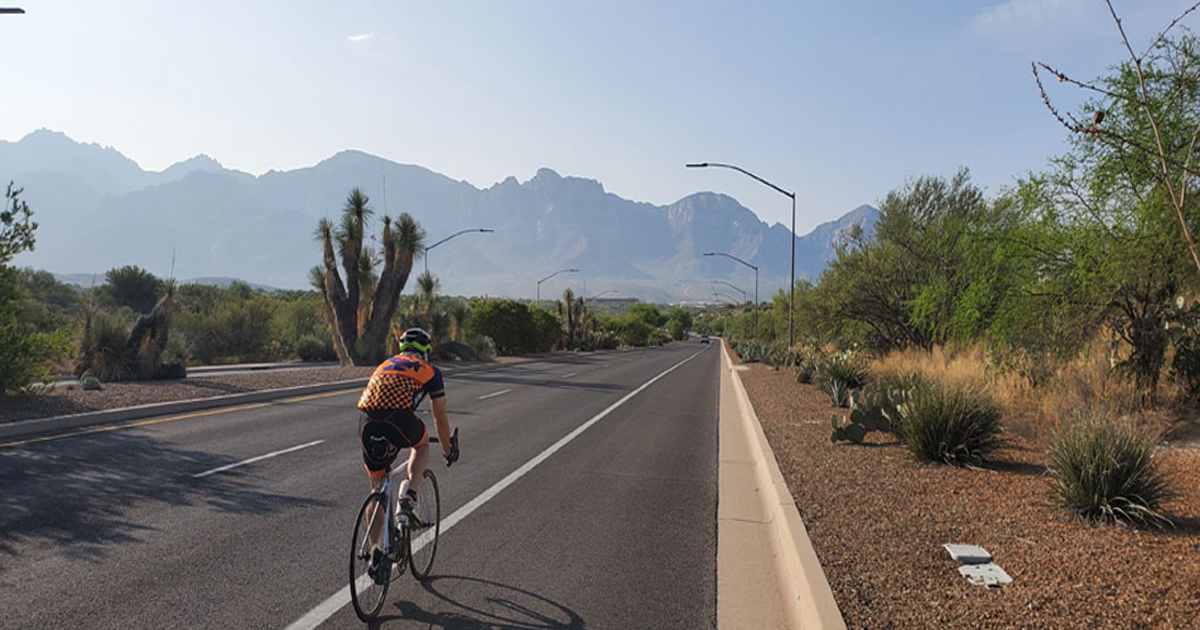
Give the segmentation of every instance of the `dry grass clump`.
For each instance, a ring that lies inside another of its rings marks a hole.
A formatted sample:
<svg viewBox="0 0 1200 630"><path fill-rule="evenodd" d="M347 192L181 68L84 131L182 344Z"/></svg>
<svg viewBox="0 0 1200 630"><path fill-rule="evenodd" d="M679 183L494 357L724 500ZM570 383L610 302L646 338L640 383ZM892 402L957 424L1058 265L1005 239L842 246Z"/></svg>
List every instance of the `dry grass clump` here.
<svg viewBox="0 0 1200 630"><path fill-rule="evenodd" d="M930 351L914 348L892 352L871 362L869 369L878 379L914 374L953 386L971 388L987 394L1003 411L1006 429L1025 437L1046 439L1078 408L1102 407L1120 415L1137 414L1143 410L1134 384L1112 369L1117 358L1111 352L1111 345L1100 336L1083 352L1071 361L1031 357L1027 354L990 352L981 345L935 347Z"/></svg>
<svg viewBox="0 0 1200 630"><path fill-rule="evenodd" d="M908 398L900 407L899 437L912 456L920 461L958 465L977 465L999 446L1001 411L986 393L970 385L954 385L931 380L914 388Z"/></svg>
<svg viewBox="0 0 1200 630"><path fill-rule="evenodd" d="M1154 454L1157 440L1153 434L1128 419L1117 419L1107 410L1081 409L1073 415L1073 421L1055 433L1049 452L1053 465L1053 496L1058 504L1087 519L1132 524L1166 525L1171 523L1160 511L1163 504L1174 495L1169 482Z"/></svg>

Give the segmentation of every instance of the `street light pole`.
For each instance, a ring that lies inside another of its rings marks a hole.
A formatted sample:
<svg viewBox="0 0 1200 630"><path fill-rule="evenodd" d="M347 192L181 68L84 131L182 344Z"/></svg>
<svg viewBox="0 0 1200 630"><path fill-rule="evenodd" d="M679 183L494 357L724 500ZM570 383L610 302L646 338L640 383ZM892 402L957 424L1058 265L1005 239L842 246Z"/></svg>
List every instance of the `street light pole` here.
<svg viewBox="0 0 1200 630"><path fill-rule="evenodd" d="M574 268L567 268L565 269L561 269L538 281L536 286L535 299L535 305L540 301L540 284L562 273L573 272L579 272L579 270Z"/></svg>
<svg viewBox="0 0 1200 630"><path fill-rule="evenodd" d="M758 344L758 313L759 309L758 286L758 267L727 253L717 252L709 252L702 254L705 256L723 256L734 260L754 270L755 274L755 296L754 315L755 343Z"/></svg>
<svg viewBox="0 0 1200 630"><path fill-rule="evenodd" d="M430 250L456 237L469 233L493 233L495 229L483 228L474 228L459 231L431 245L424 248L424 271L428 273L428 255Z"/></svg>
<svg viewBox="0 0 1200 630"><path fill-rule="evenodd" d="M744 304L744 301L740 302L735 298L723 293L718 292L714 290L713 293L714 297L719 297L728 300L731 304L739 306Z"/></svg>
<svg viewBox="0 0 1200 630"><path fill-rule="evenodd" d="M585 302L589 300L593 300L598 298L604 295L618 292L618 290L607 290L584 298Z"/></svg>
<svg viewBox="0 0 1200 630"><path fill-rule="evenodd" d="M782 194L791 198L792 204L791 231L791 255L789 297L789 347L794 344L794 319L795 257L795 193L784 189L740 167L729 164L704 162L685 164L689 168L700 168L715 167L731 169L740 172L773 189ZM757 287L756 289L756 310L757 308ZM757 272L756 274L756 286L757 284Z"/></svg>
<svg viewBox="0 0 1200 630"><path fill-rule="evenodd" d="M747 292L741 289L735 285L729 282L720 280L714 280L709 283L714 284L719 283L731 288L741 293L743 297L743 302L748 301Z"/></svg>

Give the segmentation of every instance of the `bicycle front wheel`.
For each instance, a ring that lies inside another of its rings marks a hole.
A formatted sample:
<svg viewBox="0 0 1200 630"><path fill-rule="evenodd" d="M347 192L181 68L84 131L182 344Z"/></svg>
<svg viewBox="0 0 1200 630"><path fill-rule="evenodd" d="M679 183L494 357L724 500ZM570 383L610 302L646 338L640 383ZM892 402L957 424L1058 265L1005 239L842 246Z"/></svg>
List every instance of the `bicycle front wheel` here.
<svg viewBox="0 0 1200 630"><path fill-rule="evenodd" d="M379 550L381 557L373 568L372 557L377 549L372 547L369 536L371 529L375 529L378 536L377 542L381 547L383 540L383 532L387 522L388 498L382 491L371 494L364 502L358 514L353 536L349 569L350 590L353 606L360 620L368 622L374 619L383 607L391 578L391 563L386 554Z"/></svg>
<svg viewBox="0 0 1200 630"><path fill-rule="evenodd" d="M435 557L440 529L440 497L436 477L433 472L426 469L418 493L418 502L417 515L420 521L420 526L411 525L407 537L409 562L414 578L423 581L429 576Z"/></svg>

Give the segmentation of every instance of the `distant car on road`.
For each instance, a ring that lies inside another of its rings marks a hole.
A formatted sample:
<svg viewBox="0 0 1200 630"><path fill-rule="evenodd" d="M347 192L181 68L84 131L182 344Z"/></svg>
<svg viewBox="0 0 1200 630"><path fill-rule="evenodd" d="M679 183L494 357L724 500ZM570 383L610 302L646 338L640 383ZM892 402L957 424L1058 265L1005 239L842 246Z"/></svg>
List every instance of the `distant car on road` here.
<svg viewBox="0 0 1200 630"><path fill-rule="evenodd" d="M702 334L699 338L699 343L709 344L710 342L708 335L704 334Z"/></svg>

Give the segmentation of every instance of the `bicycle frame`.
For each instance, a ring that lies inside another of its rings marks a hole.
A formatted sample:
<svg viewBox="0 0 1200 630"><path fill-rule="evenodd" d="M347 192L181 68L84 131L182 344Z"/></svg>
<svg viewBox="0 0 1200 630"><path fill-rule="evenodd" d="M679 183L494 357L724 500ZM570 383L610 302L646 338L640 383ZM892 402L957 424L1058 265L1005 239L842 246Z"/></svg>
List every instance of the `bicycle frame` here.
<svg viewBox="0 0 1200 630"><path fill-rule="evenodd" d="M386 499L386 505L384 509L383 536L381 547L386 557L391 558L392 554L392 544L395 543L392 536L393 528L393 506L394 498L392 494L391 469L384 477L384 481L383 488L377 492L382 492ZM369 533L374 523L373 520L367 524L367 534L362 543L364 547L369 544L370 537ZM361 554L366 549L360 549Z"/></svg>

